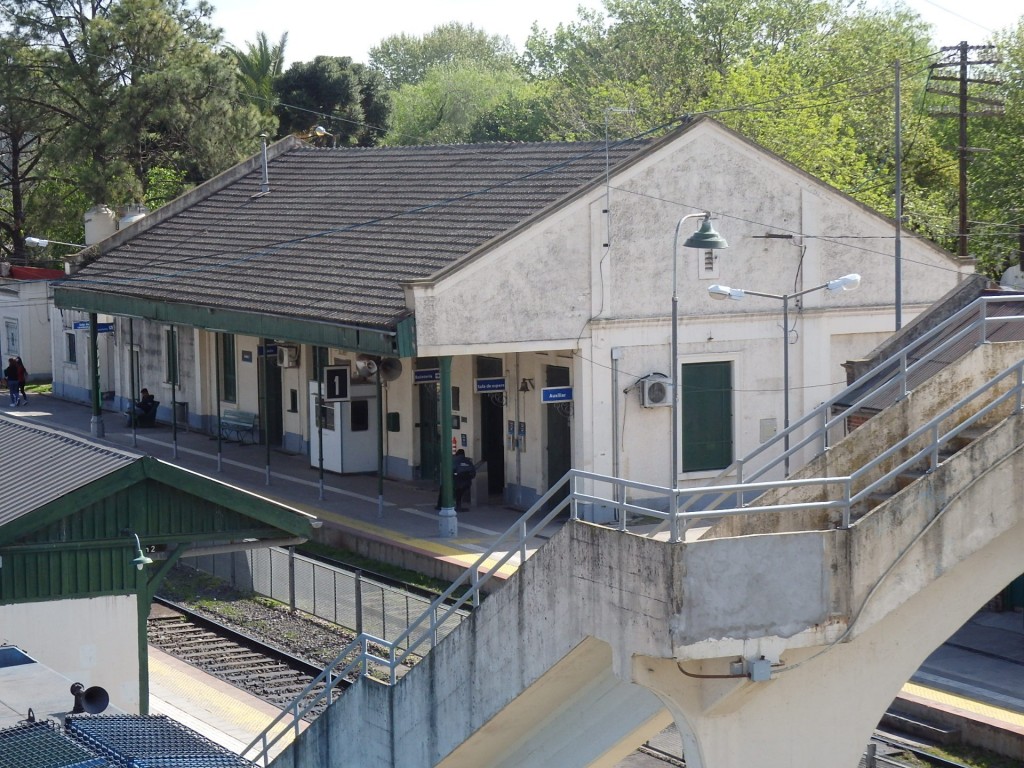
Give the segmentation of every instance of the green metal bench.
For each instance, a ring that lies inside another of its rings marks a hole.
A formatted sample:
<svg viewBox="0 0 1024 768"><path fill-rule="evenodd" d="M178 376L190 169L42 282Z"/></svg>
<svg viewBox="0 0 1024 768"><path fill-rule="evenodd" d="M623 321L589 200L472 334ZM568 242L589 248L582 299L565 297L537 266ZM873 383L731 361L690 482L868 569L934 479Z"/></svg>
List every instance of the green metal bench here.
<svg viewBox="0 0 1024 768"><path fill-rule="evenodd" d="M241 444L248 442L255 442L256 432L258 425L258 414L234 409L222 411L219 424L220 437L229 440L235 440Z"/></svg>

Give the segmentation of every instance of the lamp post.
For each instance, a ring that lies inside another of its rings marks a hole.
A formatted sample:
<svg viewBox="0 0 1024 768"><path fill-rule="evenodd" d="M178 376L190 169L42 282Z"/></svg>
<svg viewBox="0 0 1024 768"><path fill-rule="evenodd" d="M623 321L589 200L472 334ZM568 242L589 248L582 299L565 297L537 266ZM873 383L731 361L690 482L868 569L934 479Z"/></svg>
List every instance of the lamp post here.
<svg viewBox="0 0 1024 768"><path fill-rule="evenodd" d="M678 291L677 287L678 247L679 234L682 224L689 219L702 218L699 229L687 238L682 245L703 250L716 250L728 247L726 240L715 231L711 223L711 213L707 211L701 213L684 215L676 224L673 242L673 271L672 284L673 288L671 312L671 380L672 392L671 415L671 451L670 488L674 489L678 482L680 429L678 414L679 406L678 316Z"/></svg>
<svg viewBox="0 0 1024 768"><path fill-rule="evenodd" d="M788 313L790 300L820 290L826 290L833 293L857 289L861 280L860 275L855 273L843 276L822 284L790 294L776 294L737 288L716 284L709 287L708 292L711 297L718 300L730 299L739 301L748 295L779 300L783 303L783 349L784 443L784 466L785 476L789 477L789 437L788 430L790 421L789 370L789 332Z"/></svg>

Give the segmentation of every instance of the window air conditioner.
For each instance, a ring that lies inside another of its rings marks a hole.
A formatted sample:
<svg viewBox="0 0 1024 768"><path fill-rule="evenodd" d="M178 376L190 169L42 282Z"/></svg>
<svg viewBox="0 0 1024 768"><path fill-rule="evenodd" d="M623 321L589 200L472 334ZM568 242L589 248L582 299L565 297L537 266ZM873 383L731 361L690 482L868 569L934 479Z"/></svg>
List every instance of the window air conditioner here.
<svg viewBox="0 0 1024 768"><path fill-rule="evenodd" d="M663 374L652 374L641 381L641 405L646 408L669 406L671 402L671 383Z"/></svg>
<svg viewBox="0 0 1024 768"><path fill-rule="evenodd" d="M277 350L277 363L279 367L287 368L296 367L298 363L298 348L293 346L278 345Z"/></svg>

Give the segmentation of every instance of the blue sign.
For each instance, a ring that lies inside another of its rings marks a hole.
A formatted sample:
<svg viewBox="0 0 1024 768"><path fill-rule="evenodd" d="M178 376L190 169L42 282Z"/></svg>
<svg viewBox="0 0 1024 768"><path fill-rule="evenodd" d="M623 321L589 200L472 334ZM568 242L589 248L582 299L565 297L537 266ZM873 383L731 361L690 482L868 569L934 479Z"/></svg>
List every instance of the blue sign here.
<svg viewBox="0 0 1024 768"><path fill-rule="evenodd" d="M570 386L563 386L561 387L546 387L541 389L541 398L543 403L567 402L573 400L573 388Z"/></svg>
<svg viewBox="0 0 1024 768"><path fill-rule="evenodd" d="M506 392L506 381L504 377L494 377L492 378L479 378L475 380L475 391L479 393Z"/></svg>
<svg viewBox="0 0 1024 768"><path fill-rule="evenodd" d="M440 369L421 369L414 371L414 384L430 383L440 381Z"/></svg>
<svg viewBox="0 0 1024 768"><path fill-rule="evenodd" d="M266 345L258 345L258 355L263 356L276 357L277 355L278 345L274 344L270 344Z"/></svg>
<svg viewBox="0 0 1024 768"><path fill-rule="evenodd" d="M114 323L97 323L97 333L110 333L114 331ZM87 330L91 327L89 321L75 321L73 324L73 330Z"/></svg>

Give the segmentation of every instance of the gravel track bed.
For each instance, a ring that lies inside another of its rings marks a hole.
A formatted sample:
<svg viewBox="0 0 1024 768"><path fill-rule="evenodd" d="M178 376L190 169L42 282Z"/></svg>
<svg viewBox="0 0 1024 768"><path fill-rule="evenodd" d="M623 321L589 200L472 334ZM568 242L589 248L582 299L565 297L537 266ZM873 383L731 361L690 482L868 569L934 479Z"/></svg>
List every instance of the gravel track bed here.
<svg viewBox="0 0 1024 768"><path fill-rule="evenodd" d="M245 594L217 579L184 566L176 566L168 575L158 591L159 596L180 604L204 616L233 628L266 644L323 667L332 661L355 637L355 632L301 612L291 612L287 607L259 596Z"/></svg>

